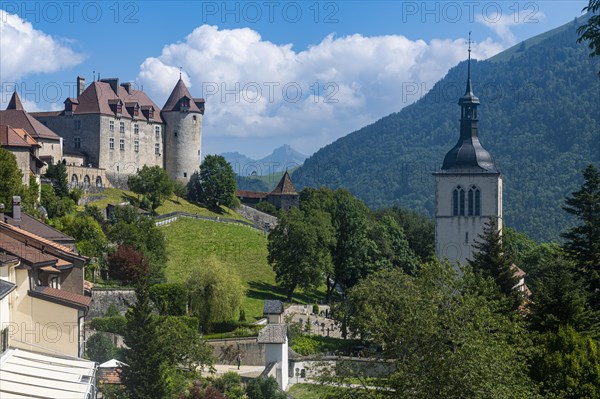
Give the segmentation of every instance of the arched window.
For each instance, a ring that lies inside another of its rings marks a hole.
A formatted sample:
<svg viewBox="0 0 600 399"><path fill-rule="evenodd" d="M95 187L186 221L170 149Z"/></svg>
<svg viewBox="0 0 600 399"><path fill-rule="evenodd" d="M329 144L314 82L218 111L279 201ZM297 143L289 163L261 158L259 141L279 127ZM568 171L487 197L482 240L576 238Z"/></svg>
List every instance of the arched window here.
<svg viewBox="0 0 600 399"><path fill-rule="evenodd" d="M465 216L465 191L460 185L454 189L453 194L452 202L453 206L453 216Z"/></svg>
<svg viewBox="0 0 600 399"><path fill-rule="evenodd" d="M73 187L77 187L78 183L78 178L76 174L73 174L71 180L71 186Z"/></svg>
<svg viewBox="0 0 600 399"><path fill-rule="evenodd" d="M96 187L101 188L102 186L102 180L100 176L97 176L96 179Z"/></svg>
<svg viewBox="0 0 600 399"><path fill-rule="evenodd" d="M84 187L89 187L90 185L90 177L87 175L84 176L84 182L83 180Z"/></svg>
<svg viewBox="0 0 600 399"><path fill-rule="evenodd" d="M469 190L468 195L468 216L480 216L480 190L476 186L472 186Z"/></svg>

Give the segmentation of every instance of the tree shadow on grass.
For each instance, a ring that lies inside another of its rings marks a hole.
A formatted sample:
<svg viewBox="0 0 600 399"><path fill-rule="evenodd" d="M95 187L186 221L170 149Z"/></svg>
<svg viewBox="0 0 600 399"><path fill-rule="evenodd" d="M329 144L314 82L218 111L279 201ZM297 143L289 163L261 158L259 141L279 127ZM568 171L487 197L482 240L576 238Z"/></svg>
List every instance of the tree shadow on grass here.
<svg viewBox="0 0 600 399"><path fill-rule="evenodd" d="M285 290L278 286L258 281L251 281L247 283L249 288L246 294L249 298L264 300L269 300L278 299L284 302L286 301L287 297ZM307 291L295 291L293 297L293 303L307 304L311 304L316 302L320 302L324 299L323 294L315 290L309 290Z"/></svg>

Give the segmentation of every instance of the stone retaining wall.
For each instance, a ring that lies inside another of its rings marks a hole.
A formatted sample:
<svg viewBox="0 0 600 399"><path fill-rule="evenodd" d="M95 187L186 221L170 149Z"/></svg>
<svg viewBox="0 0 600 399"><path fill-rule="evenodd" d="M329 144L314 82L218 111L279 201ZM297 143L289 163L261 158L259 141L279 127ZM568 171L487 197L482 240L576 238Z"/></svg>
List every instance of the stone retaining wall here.
<svg viewBox="0 0 600 399"><path fill-rule="evenodd" d="M127 304L134 305L136 301L135 292L133 289L112 289L94 288L92 291L92 303L89 311L86 317L88 319L105 316L106 313L111 304L116 306L121 313L124 315L130 305Z"/></svg>

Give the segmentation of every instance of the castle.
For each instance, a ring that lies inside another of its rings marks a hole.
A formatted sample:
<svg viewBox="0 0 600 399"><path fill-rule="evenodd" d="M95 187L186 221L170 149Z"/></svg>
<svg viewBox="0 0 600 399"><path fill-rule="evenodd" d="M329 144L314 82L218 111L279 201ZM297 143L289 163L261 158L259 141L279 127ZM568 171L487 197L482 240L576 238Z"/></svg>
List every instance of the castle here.
<svg viewBox="0 0 600 399"><path fill-rule="evenodd" d="M193 98L181 77L176 84L162 110L148 97L144 91L135 89L132 83L120 83L118 78L98 79L85 88L85 78L77 77L77 98L67 98L64 102L64 109L60 111L30 113L38 120L62 138L65 153L79 159L82 165L105 170L106 177L115 186L124 186L129 175L135 174L143 165L164 167L171 178L187 182L193 173L199 169L201 159L202 125L205 101L200 98Z"/></svg>

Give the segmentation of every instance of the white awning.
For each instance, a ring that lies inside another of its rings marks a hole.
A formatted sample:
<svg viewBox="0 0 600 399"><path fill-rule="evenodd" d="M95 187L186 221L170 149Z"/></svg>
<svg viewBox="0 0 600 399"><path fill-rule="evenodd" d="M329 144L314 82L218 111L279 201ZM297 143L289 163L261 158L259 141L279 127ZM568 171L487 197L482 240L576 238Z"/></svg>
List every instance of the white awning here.
<svg viewBox="0 0 600 399"><path fill-rule="evenodd" d="M86 399L94 397L94 378L96 367L96 363L80 359L72 359L31 352L20 349L8 349L0 358L0 398L5 399L39 398L50 399Z"/></svg>

